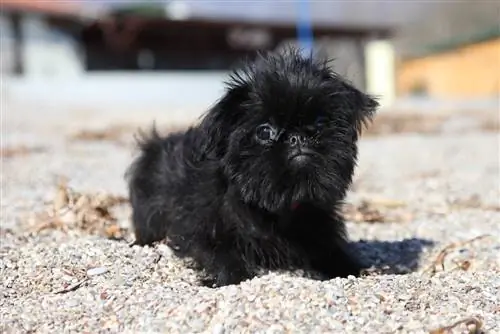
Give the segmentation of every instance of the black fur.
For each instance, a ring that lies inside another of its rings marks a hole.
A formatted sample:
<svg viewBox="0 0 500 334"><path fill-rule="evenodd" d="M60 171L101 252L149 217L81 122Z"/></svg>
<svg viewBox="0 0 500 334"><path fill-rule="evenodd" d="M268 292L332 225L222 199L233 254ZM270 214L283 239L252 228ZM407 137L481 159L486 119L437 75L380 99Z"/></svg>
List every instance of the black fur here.
<svg viewBox="0 0 500 334"><path fill-rule="evenodd" d="M373 98L359 91L330 70L327 63L301 56L297 50L290 49L283 53L260 54L257 60L232 73L226 94L208 112L197 126L162 138L155 131L141 141L141 154L128 171L130 197L133 210L133 223L137 244L143 245L167 238L179 256L191 258L208 274L207 284L217 286L236 284L257 274L258 269L303 269L318 273L325 279L359 274L361 267L348 248L343 219L339 210L351 181L356 162L358 137L363 124L371 119L378 105ZM305 151L309 154L293 158L292 154Z"/></svg>

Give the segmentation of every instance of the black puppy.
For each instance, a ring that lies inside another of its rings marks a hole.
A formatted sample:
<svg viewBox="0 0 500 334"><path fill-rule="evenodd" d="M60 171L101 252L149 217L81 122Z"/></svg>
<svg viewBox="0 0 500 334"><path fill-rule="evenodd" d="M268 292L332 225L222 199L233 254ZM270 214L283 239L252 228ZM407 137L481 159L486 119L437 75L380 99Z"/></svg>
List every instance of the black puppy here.
<svg viewBox="0 0 500 334"><path fill-rule="evenodd" d="M364 123L371 119L378 105L374 99L356 89L330 70L327 63L302 56L297 50L290 49L285 52L261 54L257 60L232 73L225 95L211 108L198 125L163 138L154 131L141 142L141 154L128 171L130 198L133 210L133 223L137 244L144 245L166 238L178 255L190 258L209 275L205 283L214 286L235 284L256 275L259 269L301 269L318 273L325 279L359 274L361 266L348 249L343 218L338 211L351 181L356 162L358 137Z"/></svg>

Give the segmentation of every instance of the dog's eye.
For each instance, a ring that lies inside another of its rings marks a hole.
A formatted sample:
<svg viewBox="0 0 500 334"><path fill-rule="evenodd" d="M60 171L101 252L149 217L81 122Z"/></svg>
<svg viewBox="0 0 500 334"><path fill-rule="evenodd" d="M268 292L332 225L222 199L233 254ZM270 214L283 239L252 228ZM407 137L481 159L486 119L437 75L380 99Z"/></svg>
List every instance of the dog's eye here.
<svg viewBox="0 0 500 334"><path fill-rule="evenodd" d="M323 129L327 122L327 118L322 116L320 116L316 118L314 122L306 126L305 129L311 134L317 133L319 131Z"/></svg>
<svg viewBox="0 0 500 334"><path fill-rule="evenodd" d="M320 128L327 124L327 118L322 116L318 116L320 117L317 117L314 124L316 128Z"/></svg>
<svg viewBox="0 0 500 334"><path fill-rule="evenodd" d="M273 127L268 124L262 124L257 127L256 132L256 138L260 141L264 142L268 142L275 139L276 137L276 131Z"/></svg>

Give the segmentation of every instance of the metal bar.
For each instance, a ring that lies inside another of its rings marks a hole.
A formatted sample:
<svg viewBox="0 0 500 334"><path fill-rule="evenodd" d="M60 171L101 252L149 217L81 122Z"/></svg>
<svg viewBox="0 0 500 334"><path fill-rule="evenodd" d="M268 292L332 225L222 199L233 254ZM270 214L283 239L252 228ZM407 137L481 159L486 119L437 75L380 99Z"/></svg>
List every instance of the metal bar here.
<svg viewBox="0 0 500 334"><path fill-rule="evenodd" d="M297 38L301 49L304 53L309 55L312 54L313 48L313 42L314 38L313 36L312 21L310 9L310 0L298 0L297 7L298 12L296 28L297 30Z"/></svg>

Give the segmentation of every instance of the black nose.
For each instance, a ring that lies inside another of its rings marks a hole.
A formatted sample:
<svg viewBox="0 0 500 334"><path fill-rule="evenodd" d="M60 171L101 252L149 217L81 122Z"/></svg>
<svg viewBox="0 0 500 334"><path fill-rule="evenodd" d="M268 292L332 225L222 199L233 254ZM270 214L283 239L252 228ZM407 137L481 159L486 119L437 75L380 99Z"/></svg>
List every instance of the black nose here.
<svg viewBox="0 0 500 334"><path fill-rule="evenodd" d="M297 146L301 146L305 144L306 142L306 137L302 135L296 134L289 136L289 143L292 147Z"/></svg>

